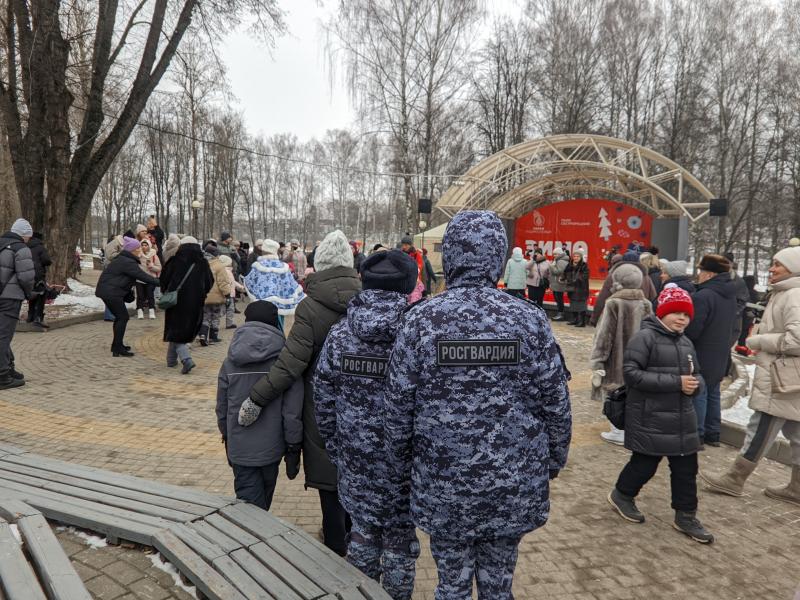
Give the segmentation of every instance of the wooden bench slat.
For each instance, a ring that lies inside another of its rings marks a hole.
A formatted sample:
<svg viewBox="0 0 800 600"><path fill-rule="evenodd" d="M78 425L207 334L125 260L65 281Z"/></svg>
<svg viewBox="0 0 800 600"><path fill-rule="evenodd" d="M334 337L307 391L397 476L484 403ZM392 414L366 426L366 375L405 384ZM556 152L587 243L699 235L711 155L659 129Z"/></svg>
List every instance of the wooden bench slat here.
<svg viewBox="0 0 800 600"><path fill-rule="evenodd" d="M0 468L0 479L8 481L14 481L61 494L68 497L74 497L99 503L177 522L185 522L197 517L190 513L178 511L104 493L51 481L10 471Z"/></svg>
<svg viewBox="0 0 800 600"><path fill-rule="evenodd" d="M366 600L390 600L390 597L378 581L367 579L359 585L358 588Z"/></svg>
<svg viewBox="0 0 800 600"><path fill-rule="evenodd" d="M289 530L288 526L266 511L253 505L245 503L237 503L222 508L219 512L222 515L261 540L266 541L272 537L277 536Z"/></svg>
<svg viewBox="0 0 800 600"><path fill-rule="evenodd" d="M166 528L173 522L171 521L125 509L74 497L69 497L47 489L35 487L4 479L0 479L0 495L3 495L3 490L12 490L27 494L31 494L43 498L47 498L52 500L86 508L101 513L160 528Z"/></svg>
<svg viewBox="0 0 800 600"><path fill-rule="evenodd" d="M319 585L268 546L263 541L250 547L250 551L258 560L263 567L288 586L303 600L309 600L317 598L326 592ZM233 553L234 558L238 553Z"/></svg>
<svg viewBox="0 0 800 600"><path fill-rule="evenodd" d="M227 555L235 550L244 547L241 543L231 538L218 530L208 523L202 520L191 523L187 526L208 541L216 544L222 548Z"/></svg>
<svg viewBox="0 0 800 600"><path fill-rule="evenodd" d="M2 458L0 462L9 462L39 468L45 470L108 484L132 490L144 491L166 497L185 501L214 508L220 508L233 501L198 490L147 480L132 476L86 466L73 464L41 456L30 456L24 455L8 455Z"/></svg>
<svg viewBox="0 0 800 600"><path fill-rule="evenodd" d="M199 556L184 543L172 532L164 529L156 534L153 541L155 548L185 576L194 584L197 589L211 600L247 600L243 595Z"/></svg>
<svg viewBox="0 0 800 600"><path fill-rule="evenodd" d="M12 498L8 498L0 496L0 517L10 522L15 522L20 518L24 516L29 516L37 514L40 514L40 512L28 504L20 500Z"/></svg>
<svg viewBox="0 0 800 600"><path fill-rule="evenodd" d="M74 505L62 500L43 497L34 493L20 492L0 488L0 493L13 496L24 501L39 510L47 518L61 523L91 530L112 537L150 546L152 542L152 536L162 528L109 515L92 509Z"/></svg>
<svg viewBox="0 0 800 600"><path fill-rule="evenodd" d="M363 573L325 547L313 540L305 532L293 531L281 536L301 552L325 569L345 585L355 587L360 583L368 579Z"/></svg>
<svg viewBox="0 0 800 600"><path fill-rule="evenodd" d="M26 451L17 447L3 443L0 443L0 454L11 455L17 455L25 453Z"/></svg>
<svg viewBox="0 0 800 600"><path fill-rule="evenodd" d="M244 547L249 547L259 542L260 540L231 521L219 514L215 513L205 517L203 520L227 536L233 539Z"/></svg>
<svg viewBox="0 0 800 600"><path fill-rule="evenodd" d="M329 593L334 593L348 586L326 569L294 546L281 536L277 536L270 539L267 543L274 551L325 591Z"/></svg>
<svg viewBox="0 0 800 600"><path fill-rule="evenodd" d="M258 560L251 552L246 549L242 548L231 553L231 558L248 573L251 577L257 581L260 586L277 599L282 600L305 600L309 597L299 595L277 575ZM259 542L255 547L265 543Z"/></svg>
<svg viewBox="0 0 800 600"><path fill-rule="evenodd" d="M7 600L47 600L34 572L23 554L21 546L14 536L8 524L0 520L0 593L5 590Z"/></svg>
<svg viewBox="0 0 800 600"><path fill-rule="evenodd" d="M339 600L365 600L365 596L361 594L360 590L357 588L347 588L337 593Z"/></svg>
<svg viewBox="0 0 800 600"><path fill-rule="evenodd" d="M127 498L141 502L192 514L196 517L201 517L213 513L216 509L151 493L133 490L63 474L8 462L0 462L0 469L68 485L104 493L122 498Z"/></svg>
<svg viewBox="0 0 800 600"><path fill-rule="evenodd" d="M210 563L222 556L227 556L225 550L215 543L208 540L195 531L183 524L172 524L169 528L179 539L205 560Z"/></svg>
<svg viewBox="0 0 800 600"><path fill-rule="evenodd" d="M233 585L243 593L248 600L275 600L275 598L270 594L254 579L230 557L226 555L215 560L213 563L214 568Z"/></svg>
<svg viewBox="0 0 800 600"><path fill-rule="evenodd" d="M54 600L92 600L90 595L43 516L39 515L25 516L18 520L17 525L43 586L47 590L48 596Z"/></svg>

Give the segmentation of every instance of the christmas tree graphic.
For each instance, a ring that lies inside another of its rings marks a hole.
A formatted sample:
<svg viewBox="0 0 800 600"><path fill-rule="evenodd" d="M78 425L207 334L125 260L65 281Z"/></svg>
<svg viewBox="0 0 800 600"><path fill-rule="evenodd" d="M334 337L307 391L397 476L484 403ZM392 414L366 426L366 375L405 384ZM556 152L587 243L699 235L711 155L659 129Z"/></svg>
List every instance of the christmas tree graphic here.
<svg viewBox="0 0 800 600"><path fill-rule="evenodd" d="M610 227L611 224L607 217L608 215L607 211L602 207L598 215L600 219L599 223L600 231L600 237L607 241L608 241L612 234Z"/></svg>

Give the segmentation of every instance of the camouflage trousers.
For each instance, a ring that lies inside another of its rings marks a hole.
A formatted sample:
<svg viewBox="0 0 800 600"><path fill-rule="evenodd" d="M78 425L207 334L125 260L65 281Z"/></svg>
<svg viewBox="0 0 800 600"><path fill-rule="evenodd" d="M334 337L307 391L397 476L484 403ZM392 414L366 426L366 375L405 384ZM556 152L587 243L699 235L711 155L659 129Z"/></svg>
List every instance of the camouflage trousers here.
<svg viewBox="0 0 800 600"><path fill-rule="evenodd" d="M356 518L352 518L352 528L348 536L347 560L369 577L380 582L389 595L395 600L410 600L413 592L415 575L415 563L421 551L414 527L410 525L406 528L385 528L377 527L361 522Z"/></svg>
<svg viewBox="0 0 800 600"><path fill-rule="evenodd" d="M435 600L472 600L473 578L477 581L478 600L513 600L512 589L513 576L518 556L519 537L491 539L463 540L451 540L433 537L430 541L431 551L437 566L439 580L435 593Z"/></svg>

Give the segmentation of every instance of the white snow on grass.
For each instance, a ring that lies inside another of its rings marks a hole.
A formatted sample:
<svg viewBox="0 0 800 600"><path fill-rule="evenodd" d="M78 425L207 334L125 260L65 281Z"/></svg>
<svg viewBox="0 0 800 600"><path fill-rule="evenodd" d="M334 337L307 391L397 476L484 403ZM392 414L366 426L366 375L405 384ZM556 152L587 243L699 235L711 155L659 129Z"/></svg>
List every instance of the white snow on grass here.
<svg viewBox="0 0 800 600"><path fill-rule="evenodd" d="M101 299L95 296L95 288L70 278L68 284L70 291L59 295L53 302L54 305L64 306L68 306L78 313L105 311L105 304ZM133 307L136 303L129 303L127 307Z"/></svg>
<svg viewBox="0 0 800 600"><path fill-rule="evenodd" d="M164 561L158 553L153 553L148 556L152 564L157 568L171 575L174 581L175 585L189 594L196 597L196 588L193 586L188 586L182 582L178 571L171 563Z"/></svg>
<svg viewBox="0 0 800 600"><path fill-rule="evenodd" d="M21 545L22 542L22 538L17 525L15 524L10 524L10 528L13 535Z"/></svg>
<svg viewBox="0 0 800 600"><path fill-rule="evenodd" d="M58 526L55 531L62 532L68 532L77 537L86 545L94 549L103 548L109 546L106 538L99 536L90 534L69 526Z"/></svg>

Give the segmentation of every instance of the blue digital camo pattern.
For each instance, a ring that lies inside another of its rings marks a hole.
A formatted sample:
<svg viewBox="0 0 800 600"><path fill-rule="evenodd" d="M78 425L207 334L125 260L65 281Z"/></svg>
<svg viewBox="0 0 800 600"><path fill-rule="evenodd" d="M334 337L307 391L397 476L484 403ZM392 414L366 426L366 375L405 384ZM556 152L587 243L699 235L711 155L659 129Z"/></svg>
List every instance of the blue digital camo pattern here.
<svg viewBox="0 0 800 600"><path fill-rule="evenodd" d="M472 600L473 577L477 584L479 600L513 600L512 588L513 576L518 556L519 537L474 541L456 542L439 538L431 538L430 545L432 555L437 565L439 580L434 596L435 600Z"/></svg>
<svg viewBox="0 0 800 600"><path fill-rule="evenodd" d="M407 308L407 297L399 293L373 289L362 291L350 301L346 317L331 328L319 357L314 382L314 400L317 424L330 458L338 470L338 493L341 504L351 516L353 524L348 543L347 560L368 576L380 581L394 600L409 600L413 592L416 560L419 554L419 546L408 508L408 490L397 487L390 477L383 434L383 397L385 378L371 369L365 368L364 363L383 365L388 361L403 311ZM350 374L360 370L370 376ZM346 354L352 364L344 364Z"/></svg>
<svg viewBox="0 0 800 600"><path fill-rule="evenodd" d="M458 213L447 227L443 242L443 260L447 291L411 308L405 314L389 364L385 398L385 432L389 462L398 481L411 484L411 511L415 524L431 535L452 539L491 539L519 536L544 524L549 516L549 470L561 470L566 461L571 434L571 416L565 366L544 312L531 304L496 289L507 247L506 234L496 214L480 211ZM436 347L439 339L519 339L519 364L504 366L438 366Z"/></svg>
<svg viewBox="0 0 800 600"><path fill-rule="evenodd" d="M329 456L338 469L338 494L343 507L356 519L373 526L411 525L407 502L408 489L395 489L390 478L383 432L383 397L385 378L346 375L342 373L342 355L352 355L388 359L407 303L406 296L399 293L373 289L362 291L350 300L346 317L331 328L318 360L314 383L314 400L317 423ZM399 500L406 502L403 508L392 502Z"/></svg>

